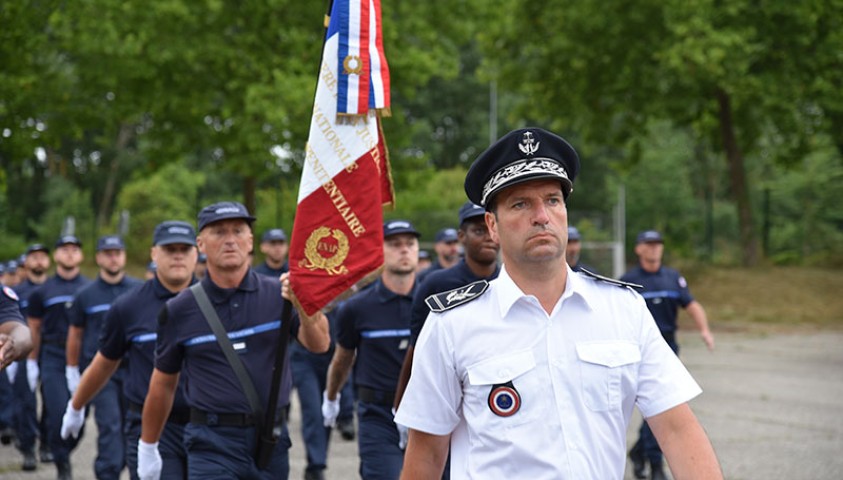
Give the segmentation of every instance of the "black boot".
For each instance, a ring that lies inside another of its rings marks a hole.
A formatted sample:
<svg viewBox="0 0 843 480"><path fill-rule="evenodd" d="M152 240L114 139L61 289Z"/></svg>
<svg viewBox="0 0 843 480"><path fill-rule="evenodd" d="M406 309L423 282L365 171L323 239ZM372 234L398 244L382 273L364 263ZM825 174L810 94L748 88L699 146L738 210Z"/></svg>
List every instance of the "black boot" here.
<svg viewBox="0 0 843 480"><path fill-rule="evenodd" d="M31 450L27 452L23 452L23 458L22 471L32 471L36 470L37 466L37 461L34 450Z"/></svg>
<svg viewBox="0 0 843 480"><path fill-rule="evenodd" d="M58 480L72 480L71 464L70 464L69 460L62 462L56 462L56 466L58 471L58 477L57 475Z"/></svg>
<svg viewBox="0 0 843 480"><path fill-rule="evenodd" d="M633 448L629 453L629 457L633 465L633 473L636 479L645 479L646 477L645 471L646 465L645 459L642 453L637 448L633 447Z"/></svg>
<svg viewBox="0 0 843 480"><path fill-rule="evenodd" d="M668 480L665 473L661 462L656 463L651 461L651 480Z"/></svg>

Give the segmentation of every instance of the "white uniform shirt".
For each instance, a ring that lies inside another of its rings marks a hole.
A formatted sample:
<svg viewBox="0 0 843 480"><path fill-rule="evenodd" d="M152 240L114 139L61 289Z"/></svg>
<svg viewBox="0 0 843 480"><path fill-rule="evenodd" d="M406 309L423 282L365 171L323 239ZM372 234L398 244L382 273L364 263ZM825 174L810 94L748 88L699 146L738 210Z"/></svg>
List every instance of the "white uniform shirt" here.
<svg viewBox="0 0 843 480"><path fill-rule="evenodd" d="M661 336L642 298L630 289L601 282L568 270L567 289L549 316L534 296L524 294L502 268L499 276L480 297L441 313L431 313L416 345L411 379L394 421L417 430L438 435L451 434L451 478L493 479L516 478L545 479L622 479L625 463L625 435L635 404L647 418L686 402L702 391ZM498 416L489 405L493 386L512 381L521 407L511 416Z"/></svg>

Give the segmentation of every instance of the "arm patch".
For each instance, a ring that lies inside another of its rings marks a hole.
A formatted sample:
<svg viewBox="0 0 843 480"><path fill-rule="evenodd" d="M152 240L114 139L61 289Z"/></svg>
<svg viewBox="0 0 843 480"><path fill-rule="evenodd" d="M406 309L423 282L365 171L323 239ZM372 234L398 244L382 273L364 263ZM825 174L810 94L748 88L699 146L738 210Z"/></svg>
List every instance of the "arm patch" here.
<svg viewBox="0 0 843 480"><path fill-rule="evenodd" d="M480 280L452 290L431 295L426 298L425 302L431 311L438 313L448 310L469 302L477 298L481 295L488 289L489 283L485 280Z"/></svg>
<svg viewBox="0 0 843 480"><path fill-rule="evenodd" d="M638 290L645 288L641 285L640 285L602 276L589 271L585 269L579 269L581 270L577 273L581 273L589 277L599 281L620 287L629 287Z"/></svg>

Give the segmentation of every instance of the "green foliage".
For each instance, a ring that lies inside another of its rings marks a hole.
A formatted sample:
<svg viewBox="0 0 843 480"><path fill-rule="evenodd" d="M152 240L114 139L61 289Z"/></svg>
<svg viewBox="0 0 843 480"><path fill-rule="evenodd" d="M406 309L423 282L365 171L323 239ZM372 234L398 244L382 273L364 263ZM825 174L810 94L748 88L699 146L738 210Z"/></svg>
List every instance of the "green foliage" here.
<svg viewBox="0 0 843 480"><path fill-rule="evenodd" d="M98 233L95 228L93 211L90 206L90 192L78 189L73 183L62 177L55 176L48 179L41 194L44 204L49 206L39 221L31 219L29 225L36 234L36 238L41 242L50 245L61 235L68 232L64 231L66 219L73 216L74 234L81 240L86 251L93 251L91 247L95 244Z"/></svg>
<svg viewBox="0 0 843 480"><path fill-rule="evenodd" d="M206 178L202 173L188 169L181 163L172 163L165 166L153 175L136 178L126 184L117 199L118 211L127 210L130 214L130 234L126 237L127 250L132 261L144 264L148 259L148 248L151 244L155 225L167 220L183 220L195 225L197 210L195 205L200 190Z"/></svg>

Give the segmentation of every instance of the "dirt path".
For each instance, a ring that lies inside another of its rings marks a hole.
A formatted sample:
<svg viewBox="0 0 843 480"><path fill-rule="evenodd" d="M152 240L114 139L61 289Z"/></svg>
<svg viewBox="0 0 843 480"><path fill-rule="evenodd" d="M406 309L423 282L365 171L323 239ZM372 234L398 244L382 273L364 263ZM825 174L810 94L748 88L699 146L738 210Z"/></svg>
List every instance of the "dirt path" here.
<svg viewBox="0 0 843 480"><path fill-rule="evenodd" d="M717 332L717 350L710 354L692 332L685 332L681 339L683 360L702 386L705 392L691 403L712 439L728 479L739 480L786 478L790 479L835 480L843 478L843 338L843 332L774 333ZM356 443L344 441L334 436L326 478L341 480L357 478ZM35 473L19 473L20 457L12 447L4 446L0 448L0 478L12 480L55 479L55 468L51 465L41 465ZM88 435L73 456L75 479L82 480L93 478L94 429L90 428ZM294 409L292 428L294 446L291 455L291 480L303 479L304 455L298 431L298 417ZM633 441L639 421L636 417L630 430L629 443ZM627 470L626 479L633 478Z"/></svg>

